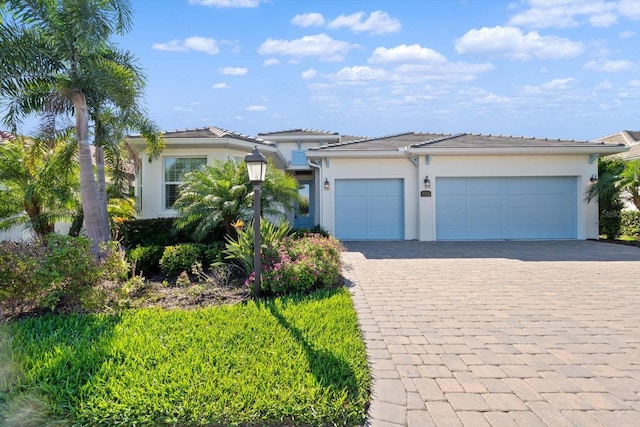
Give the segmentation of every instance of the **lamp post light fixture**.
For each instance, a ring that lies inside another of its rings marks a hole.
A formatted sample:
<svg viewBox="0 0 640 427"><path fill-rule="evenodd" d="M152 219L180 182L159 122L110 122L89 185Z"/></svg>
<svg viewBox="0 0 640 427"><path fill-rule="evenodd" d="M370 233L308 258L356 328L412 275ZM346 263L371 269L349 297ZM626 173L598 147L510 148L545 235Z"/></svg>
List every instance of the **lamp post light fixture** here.
<svg viewBox="0 0 640 427"><path fill-rule="evenodd" d="M253 293L254 297L259 297L261 289L261 239L260 230L261 208L260 204L261 194L261 183L265 180L267 165L267 160L255 146L251 153L249 153L243 158L246 164L250 182L254 185L253 205L254 209L253 223L254 235L254 280Z"/></svg>

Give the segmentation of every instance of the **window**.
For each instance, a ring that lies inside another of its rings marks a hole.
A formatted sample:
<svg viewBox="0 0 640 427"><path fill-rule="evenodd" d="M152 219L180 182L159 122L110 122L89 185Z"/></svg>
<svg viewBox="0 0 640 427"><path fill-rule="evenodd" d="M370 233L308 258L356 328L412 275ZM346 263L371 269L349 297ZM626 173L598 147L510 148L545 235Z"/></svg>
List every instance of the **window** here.
<svg viewBox="0 0 640 427"><path fill-rule="evenodd" d="M201 169L207 163L207 159L198 157L199 158L164 158L164 200L165 198L164 207L166 209L171 209L175 202L179 196L178 186L182 181L184 176L190 172Z"/></svg>

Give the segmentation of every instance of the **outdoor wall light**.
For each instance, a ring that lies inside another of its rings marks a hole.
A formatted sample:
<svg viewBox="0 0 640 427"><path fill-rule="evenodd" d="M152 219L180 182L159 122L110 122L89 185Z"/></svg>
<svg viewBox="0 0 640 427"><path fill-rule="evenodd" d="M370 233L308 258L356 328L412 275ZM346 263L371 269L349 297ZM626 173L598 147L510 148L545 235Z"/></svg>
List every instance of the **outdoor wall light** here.
<svg viewBox="0 0 640 427"><path fill-rule="evenodd" d="M424 187L428 189L431 188L431 182L428 176L429 175L426 175L424 181Z"/></svg>
<svg viewBox="0 0 640 427"><path fill-rule="evenodd" d="M324 185L324 189L326 190L330 190L330 183L328 179L326 178L325 177Z"/></svg>
<svg viewBox="0 0 640 427"><path fill-rule="evenodd" d="M590 182L593 183L597 183L598 179L598 176L595 174L593 174L590 178Z"/></svg>

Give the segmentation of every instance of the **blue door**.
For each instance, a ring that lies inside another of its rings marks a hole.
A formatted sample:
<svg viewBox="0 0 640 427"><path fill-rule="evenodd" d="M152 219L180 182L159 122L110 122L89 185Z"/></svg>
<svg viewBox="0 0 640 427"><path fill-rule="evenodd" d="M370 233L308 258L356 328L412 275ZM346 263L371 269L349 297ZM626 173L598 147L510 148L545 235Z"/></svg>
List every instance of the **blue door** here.
<svg viewBox="0 0 640 427"><path fill-rule="evenodd" d="M342 240L404 240L404 187L402 179L371 179L365 180L353 179L335 180L335 236Z"/></svg>
<svg viewBox="0 0 640 427"><path fill-rule="evenodd" d="M466 178L438 178L436 182L436 240L534 239L546 239L577 238L577 182L575 177L468 177Z"/></svg>
<svg viewBox="0 0 640 427"><path fill-rule="evenodd" d="M310 229L314 227L314 218L313 211L314 213L313 181L299 181L298 193L300 197L300 201L296 203L294 214L295 214L294 223L294 228Z"/></svg>

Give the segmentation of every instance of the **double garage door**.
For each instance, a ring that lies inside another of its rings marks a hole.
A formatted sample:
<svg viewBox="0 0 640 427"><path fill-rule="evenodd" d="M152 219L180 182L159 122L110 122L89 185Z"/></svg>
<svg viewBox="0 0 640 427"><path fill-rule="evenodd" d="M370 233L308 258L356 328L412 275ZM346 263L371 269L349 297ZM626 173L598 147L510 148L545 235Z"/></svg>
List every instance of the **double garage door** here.
<svg viewBox="0 0 640 427"><path fill-rule="evenodd" d="M436 182L436 240L526 239L539 239L576 238L577 228L577 202L576 187L577 181L575 177L497 177L493 178L438 178Z"/></svg>
<svg viewBox="0 0 640 427"><path fill-rule="evenodd" d="M402 179L344 179L335 181L335 236L342 240L404 240L404 185Z"/></svg>

